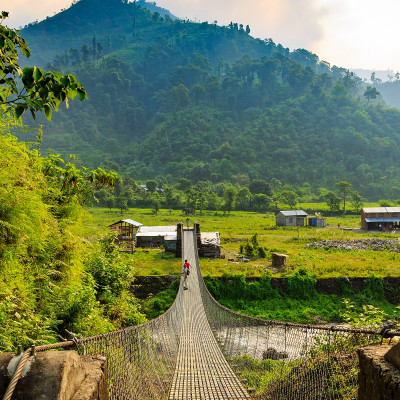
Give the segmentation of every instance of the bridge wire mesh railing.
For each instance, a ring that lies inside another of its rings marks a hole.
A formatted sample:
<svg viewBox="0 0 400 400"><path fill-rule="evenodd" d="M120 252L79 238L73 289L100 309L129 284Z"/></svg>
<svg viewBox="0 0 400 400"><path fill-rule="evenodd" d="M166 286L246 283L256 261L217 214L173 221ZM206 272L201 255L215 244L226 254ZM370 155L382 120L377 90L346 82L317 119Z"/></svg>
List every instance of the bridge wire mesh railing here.
<svg viewBox="0 0 400 400"><path fill-rule="evenodd" d="M176 298L169 310L155 319L143 324L118 331L79 340L80 353L87 355L104 355L107 359L108 385L110 399L127 400L137 399L142 400L154 399L158 400L167 399L171 387L177 359L183 309L183 293L180 289ZM182 249L183 247L183 234L182 239Z"/></svg>
<svg viewBox="0 0 400 400"><path fill-rule="evenodd" d="M207 317L215 336L224 354L238 375L254 360L259 375L249 374L253 381L249 384L259 383L261 388L253 398L281 400L357 399L358 382L357 377L359 369L357 351L360 347L380 344L382 340L381 332L373 329L358 329L330 326L323 326L289 323L246 316L233 311L219 304L209 292L202 278L200 278L200 288ZM400 331L389 331L384 334L389 339L400 335Z"/></svg>

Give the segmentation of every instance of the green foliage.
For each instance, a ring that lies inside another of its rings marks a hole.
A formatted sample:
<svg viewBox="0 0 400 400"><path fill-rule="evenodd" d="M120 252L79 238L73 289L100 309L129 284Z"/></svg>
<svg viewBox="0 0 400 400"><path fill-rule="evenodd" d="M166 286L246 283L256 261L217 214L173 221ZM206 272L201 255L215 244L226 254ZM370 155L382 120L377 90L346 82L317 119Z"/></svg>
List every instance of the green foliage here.
<svg viewBox="0 0 400 400"><path fill-rule="evenodd" d="M385 297L384 293L383 280L384 279L373 276L368 276L367 281L364 285L362 291L362 295L363 295L369 299L378 300L382 301Z"/></svg>
<svg viewBox="0 0 400 400"><path fill-rule="evenodd" d="M297 270L294 274L287 277L287 292L290 297L298 299L309 299L315 297L317 294L315 287L315 278L308 270L300 268L302 269Z"/></svg>
<svg viewBox="0 0 400 400"><path fill-rule="evenodd" d="M386 199L383 199L378 201L380 207L393 207L393 205L391 201Z"/></svg>
<svg viewBox="0 0 400 400"><path fill-rule="evenodd" d="M143 303L143 307L142 309L148 319L153 319L168 310L172 305L176 297L179 287L180 281L178 277L171 285L168 290L160 292L154 297L147 300Z"/></svg>
<svg viewBox="0 0 400 400"><path fill-rule="evenodd" d="M256 232L251 238L245 245L241 244L240 245L239 250L239 254L252 258L266 258L267 256L265 249L259 244L258 239L258 235Z"/></svg>
<svg viewBox="0 0 400 400"><path fill-rule="evenodd" d="M0 110L5 114L9 116L13 115L18 118L28 109L35 120L36 112L43 111L49 121L52 115L52 109L58 112L59 104L65 102L68 109L68 98L73 99L78 95L80 100L87 99L86 91L72 74L63 75L57 72L44 72L41 68L35 67L26 67L22 70L18 63L19 50L25 57L30 57L30 50L25 40L19 36L19 31L7 27L2 24L8 16L8 12L2 11L0 18L0 49L1 53L0 62ZM18 79L22 84L22 88L18 88Z"/></svg>
<svg viewBox="0 0 400 400"><path fill-rule="evenodd" d="M288 190L284 190L286 191L282 191L281 194L282 201L286 204L292 209L296 207L298 200L298 196L295 192Z"/></svg>
<svg viewBox="0 0 400 400"><path fill-rule="evenodd" d="M340 209L340 203L341 199L335 193L331 191L328 191L324 196L325 199L330 211L339 211Z"/></svg>
<svg viewBox="0 0 400 400"><path fill-rule="evenodd" d="M355 327L359 327L375 329L382 327L383 323L388 317L384 311L372 305L368 304L362 304L362 312L359 311L353 302L348 299L344 299L343 302L344 310L342 313L342 317L345 322Z"/></svg>
<svg viewBox="0 0 400 400"><path fill-rule="evenodd" d="M97 178L91 177L81 186L69 178L69 171L80 171L71 165L69 170L50 164L59 173L49 173L49 160L41 158L37 150L31 150L13 136L6 133L10 128L21 128L17 121L4 119L0 121L1 136L0 161L0 257L0 349L11 351L19 344L25 347L32 344L42 344L57 341L57 334L62 334L65 328L83 335L98 333L143 321L135 299L127 292L131 274L113 253L112 237L103 241L102 250L94 248L83 242L84 221L88 216L80 204L87 194L89 185L96 185ZM96 264L95 279L88 271L92 272Z"/></svg>
<svg viewBox="0 0 400 400"><path fill-rule="evenodd" d="M119 328L127 326L135 325L145 320L143 314L141 314L139 304L130 291L134 281L134 277L131 269L127 267L116 250L112 235L108 235L101 240L100 245L100 251L93 252L85 261L86 270L93 276L96 298L103 307L105 316L113 323L114 327Z"/></svg>
<svg viewBox="0 0 400 400"><path fill-rule="evenodd" d="M244 275L232 275L234 276L225 275L221 278L216 279L216 278L208 276L204 279L210 292L216 299L240 299L259 300L267 298L275 298L279 295L276 290L272 289L271 284L270 275L265 274L257 281L247 284Z"/></svg>

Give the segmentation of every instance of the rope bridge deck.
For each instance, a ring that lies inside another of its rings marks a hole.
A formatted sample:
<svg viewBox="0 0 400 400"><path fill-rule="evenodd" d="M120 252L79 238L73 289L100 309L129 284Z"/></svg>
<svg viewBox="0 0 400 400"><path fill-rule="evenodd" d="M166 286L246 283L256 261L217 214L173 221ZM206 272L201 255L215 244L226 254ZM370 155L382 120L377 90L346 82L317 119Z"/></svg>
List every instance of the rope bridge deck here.
<svg viewBox="0 0 400 400"><path fill-rule="evenodd" d="M182 322L177 363L169 399L174 400L199 399L249 399L250 397L232 370L225 358L214 336L207 319L202 300L199 282L199 276L200 272L194 250L193 231L184 231L184 259L188 260L192 267L188 280L188 290L183 293L182 308Z"/></svg>

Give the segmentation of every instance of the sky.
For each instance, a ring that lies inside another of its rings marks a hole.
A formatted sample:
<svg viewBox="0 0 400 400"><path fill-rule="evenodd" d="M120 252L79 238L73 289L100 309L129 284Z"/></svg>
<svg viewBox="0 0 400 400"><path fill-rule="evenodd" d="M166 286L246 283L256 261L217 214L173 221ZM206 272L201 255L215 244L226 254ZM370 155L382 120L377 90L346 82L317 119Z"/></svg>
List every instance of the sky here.
<svg viewBox="0 0 400 400"><path fill-rule="evenodd" d="M332 65L353 69L360 68L367 69L400 71L400 53L396 42L400 37L400 0L227 0L156 0L157 5L167 9L177 17L198 21L216 21L220 25L227 25L231 21L250 26L252 36L263 39L272 38L275 42L291 49L304 48L317 54L321 60L327 61ZM71 0L0 0L0 9L10 12L10 17L6 22L9 27L18 28L30 22L50 16L71 4Z"/></svg>

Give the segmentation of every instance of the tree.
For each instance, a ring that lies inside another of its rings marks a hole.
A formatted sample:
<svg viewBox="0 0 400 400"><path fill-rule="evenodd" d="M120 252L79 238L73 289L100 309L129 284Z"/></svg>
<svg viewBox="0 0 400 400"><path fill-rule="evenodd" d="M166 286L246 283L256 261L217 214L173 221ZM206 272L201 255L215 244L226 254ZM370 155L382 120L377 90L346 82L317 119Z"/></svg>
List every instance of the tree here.
<svg viewBox="0 0 400 400"><path fill-rule="evenodd" d="M156 181L154 180L147 180L146 183L147 190L152 194L156 191L158 185Z"/></svg>
<svg viewBox="0 0 400 400"><path fill-rule="evenodd" d="M267 211L269 206L271 202L271 198L265 194L259 193L260 194L255 194L252 199L252 207L253 209L258 211L263 212Z"/></svg>
<svg viewBox="0 0 400 400"><path fill-rule="evenodd" d="M368 86L364 93L364 94L365 99L366 97L368 104L371 99L376 99L380 94L380 92L374 87Z"/></svg>
<svg viewBox="0 0 400 400"><path fill-rule="evenodd" d="M225 210L230 214L230 213L233 209L235 204L237 193L237 191L235 187L233 186L228 186L224 191L224 201L225 199L224 206Z"/></svg>
<svg viewBox="0 0 400 400"><path fill-rule="evenodd" d="M328 191L324 196L324 198L331 212L332 211L338 211L340 210L340 206L341 200L339 196L334 192L332 191Z"/></svg>
<svg viewBox="0 0 400 400"><path fill-rule="evenodd" d="M64 75L57 72L45 72L41 69L37 67L26 67L22 70L18 63L18 54L19 50L26 57L30 58L30 50L24 38L18 35L19 31L1 25L8 16L8 12L2 11L0 18L0 111L4 114L18 118L28 109L35 120L36 111L44 111L46 116L50 121L53 109L57 112L59 106L63 101L68 108L68 98L73 99L78 95L79 99L83 100L87 98L86 91L72 74ZM18 85L20 81L22 84L19 89Z"/></svg>
<svg viewBox="0 0 400 400"><path fill-rule="evenodd" d="M352 191L351 194L351 203L354 208L356 212L359 212L362 207L363 207L364 203L364 199L362 195L355 191Z"/></svg>
<svg viewBox="0 0 400 400"><path fill-rule="evenodd" d="M189 190L192 186L192 181L190 179L184 178L180 178L177 187L178 189L184 191L184 192Z"/></svg>
<svg viewBox="0 0 400 400"><path fill-rule="evenodd" d="M118 174L113 171L107 171L101 168L95 170L89 171L85 168L80 169L75 166L73 162L74 158L72 155L66 164L60 155L50 154L43 159L42 172L46 177L54 186L58 187L58 191L53 190L47 196L59 205L63 205L75 203L84 204L87 199L94 198L95 189L108 188L114 188L118 179Z"/></svg>
<svg viewBox="0 0 400 400"><path fill-rule="evenodd" d="M341 193L341 198L343 202L343 212L346 213L346 198L349 192L350 192L350 188L352 187L352 183L350 182L345 181L342 181L338 182L334 185L338 188L340 195Z"/></svg>
<svg viewBox="0 0 400 400"><path fill-rule="evenodd" d="M183 210L186 215L190 214L194 214L196 212L197 200L196 195L196 191L193 189L195 188L190 188L186 193L186 199Z"/></svg>
<svg viewBox="0 0 400 400"><path fill-rule="evenodd" d="M236 202L237 204L237 209L244 210L248 210L249 208L252 196L250 190L245 186L238 191L237 196Z"/></svg>
<svg viewBox="0 0 400 400"><path fill-rule="evenodd" d="M298 196L294 191L288 190L286 190L282 192L280 196L283 202L287 204L292 209L297 205L298 197Z"/></svg>
<svg viewBox="0 0 400 400"><path fill-rule="evenodd" d="M116 198L116 205L120 210L122 216L124 210L125 212L128 208L128 202L127 198L121 195Z"/></svg>
<svg viewBox="0 0 400 400"><path fill-rule="evenodd" d="M264 180L260 179L256 179L251 182L249 186L249 190L254 194L264 194L271 197L272 193L271 188L269 184Z"/></svg>
<svg viewBox="0 0 400 400"><path fill-rule="evenodd" d="M175 109L179 109L183 108L187 106L189 102L189 91L183 84L179 84L179 85L174 87L170 90L170 94L172 98L174 103Z"/></svg>
<svg viewBox="0 0 400 400"><path fill-rule="evenodd" d="M152 206L152 213L156 216L160 208L160 197L158 193L155 193L153 197L151 202Z"/></svg>
<svg viewBox="0 0 400 400"><path fill-rule="evenodd" d="M198 84L196 84L192 87L191 92L191 93L194 98L196 106L197 104L198 106L199 102L203 97L205 93L205 91L202 85Z"/></svg>
<svg viewBox="0 0 400 400"><path fill-rule="evenodd" d="M105 197L104 200L104 204L108 207L110 212L112 211L110 210L114 207L115 203L115 196L112 195L108 193Z"/></svg>
<svg viewBox="0 0 400 400"><path fill-rule="evenodd" d="M207 203L207 199L210 191L210 188L208 182L203 181L199 181L195 187L197 199L197 206L200 212L200 215L202 215Z"/></svg>

